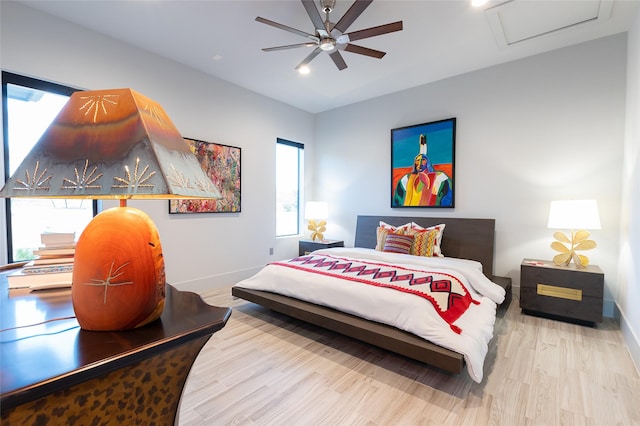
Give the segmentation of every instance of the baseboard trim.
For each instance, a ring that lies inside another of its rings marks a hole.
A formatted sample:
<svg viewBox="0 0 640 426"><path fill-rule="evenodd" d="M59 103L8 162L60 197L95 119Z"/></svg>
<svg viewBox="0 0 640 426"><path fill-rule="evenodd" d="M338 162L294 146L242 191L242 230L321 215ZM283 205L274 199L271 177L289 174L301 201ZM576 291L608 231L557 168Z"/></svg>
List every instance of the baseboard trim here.
<svg viewBox="0 0 640 426"><path fill-rule="evenodd" d="M620 327L625 345L631 357L638 374L640 375L640 340L633 329L629 324L626 317L617 304L615 304L614 318L618 323Z"/></svg>
<svg viewBox="0 0 640 426"><path fill-rule="evenodd" d="M256 267L217 275L211 275L193 280L171 283L173 286L182 291L189 291L197 293L201 295L213 289L230 286L244 279L251 277L264 267L264 265Z"/></svg>

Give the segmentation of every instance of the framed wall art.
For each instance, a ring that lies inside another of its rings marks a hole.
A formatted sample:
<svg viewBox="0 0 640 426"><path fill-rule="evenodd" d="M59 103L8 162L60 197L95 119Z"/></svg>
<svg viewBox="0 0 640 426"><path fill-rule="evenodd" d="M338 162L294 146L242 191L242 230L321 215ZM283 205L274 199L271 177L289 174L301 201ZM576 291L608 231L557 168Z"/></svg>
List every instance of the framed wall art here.
<svg viewBox="0 0 640 426"><path fill-rule="evenodd" d="M169 213L176 214L205 213L236 213L241 211L241 148L185 138L185 141L199 160L204 170L222 194L222 199L177 199L169 201Z"/></svg>
<svg viewBox="0 0 640 426"><path fill-rule="evenodd" d="M442 120L404 127L391 130L391 208L427 207L446 208L454 208L455 190L454 184L455 172L455 152L456 118Z"/></svg>

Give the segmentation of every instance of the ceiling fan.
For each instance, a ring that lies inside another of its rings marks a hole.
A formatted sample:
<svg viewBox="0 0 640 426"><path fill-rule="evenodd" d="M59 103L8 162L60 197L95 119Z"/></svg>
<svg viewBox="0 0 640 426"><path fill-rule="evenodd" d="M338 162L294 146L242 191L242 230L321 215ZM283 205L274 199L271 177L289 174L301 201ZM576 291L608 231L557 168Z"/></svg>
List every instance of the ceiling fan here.
<svg viewBox="0 0 640 426"><path fill-rule="evenodd" d="M261 49L266 52L305 47L314 47L314 50L294 69L298 70L306 65L323 51L327 52L339 70L347 69L347 65L339 50L381 59L386 53L384 52L352 44L351 41L359 40L392 32L403 30L403 23L400 21L347 33L348 28L363 12L373 0L356 0L342 17L335 24L331 22L329 16L335 5L336 0L320 0L320 6L325 15L324 22L313 0L301 0L315 28L314 33L309 33L260 17L256 17L256 21L308 38L309 42L266 48Z"/></svg>

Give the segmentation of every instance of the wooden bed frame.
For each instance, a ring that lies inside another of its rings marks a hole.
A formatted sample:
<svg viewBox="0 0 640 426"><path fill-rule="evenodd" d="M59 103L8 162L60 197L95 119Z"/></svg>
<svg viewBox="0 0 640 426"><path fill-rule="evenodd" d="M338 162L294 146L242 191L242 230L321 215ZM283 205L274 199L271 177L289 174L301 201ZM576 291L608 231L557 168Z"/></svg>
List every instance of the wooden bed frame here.
<svg viewBox="0 0 640 426"><path fill-rule="evenodd" d="M322 306L269 292L232 287L232 295L258 304L278 312L359 340L445 370L456 375L464 369L464 359L463 355L431 343L412 334L387 325L371 321ZM493 276L493 268L495 219L437 218L386 216L358 216L356 230L355 247L375 248L376 242L376 229L381 221L398 226L412 221L424 227L432 226L444 223L446 225L443 236L442 251L446 256L476 260L482 263L484 274L508 291L502 306L507 306L511 299L511 278Z"/></svg>

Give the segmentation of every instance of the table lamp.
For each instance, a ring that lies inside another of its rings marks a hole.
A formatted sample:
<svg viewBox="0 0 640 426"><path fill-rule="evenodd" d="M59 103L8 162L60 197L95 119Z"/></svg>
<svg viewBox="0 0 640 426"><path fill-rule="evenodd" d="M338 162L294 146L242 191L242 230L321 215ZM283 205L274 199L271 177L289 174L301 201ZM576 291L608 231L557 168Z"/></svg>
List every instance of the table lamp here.
<svg viewBox="0 0 640 426"><path fill-rule="evenodd" d="M321 241L325 238L323 234L326 230L326 220L328 216L328 204L325 202L310 201L305 204L305 217L308 221L308 228L311 232L311 239L314 241L318 240Z"/></svg>
<svg viewBox="0 0 640 426"><path fill-rule="evenodd" d="M551 201L548 224L548 228L555 229L571 229L571 236L570 240L563 232L558 231L553 234L556 240L551 244L551 248L560 253L553 258L553 262L557 265L563 265L568 266L572 259L577 267L583 267L589 264L589 260L586 256L575 253L578 251L589 250L596 247L595 241L589 239L590 233L584 229L600 229L600 222L598 209L596 200L565 200L561 201Z"/></svg>
<svg viewBox="0 0 640 426"><path fill-rule="evenodd" d="M102 211L89 223L79 238L76 247L71 291L74 310L79 324L83 329L96 331L123 330L139 327L159 318L164 308L165 282L164 260L158 232L152 220L141 210L126 206L127 199L220 198L220 194L163 109L158 103L130 89L75 92L1 190L0 197L86 198L91 199L120 199L120 206Z"/></svg>

